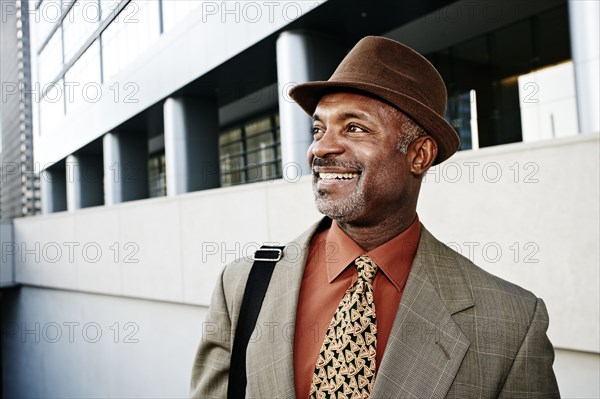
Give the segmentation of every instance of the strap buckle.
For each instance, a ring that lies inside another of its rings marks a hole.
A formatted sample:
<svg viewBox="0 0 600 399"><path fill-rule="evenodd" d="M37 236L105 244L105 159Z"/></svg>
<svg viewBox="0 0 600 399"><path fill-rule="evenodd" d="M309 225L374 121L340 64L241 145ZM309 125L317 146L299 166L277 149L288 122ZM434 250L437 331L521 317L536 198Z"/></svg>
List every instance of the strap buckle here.
<svg viewBox="0 0 600 399"><path fill-rule="evenodd" d="M279 262L283 257L283 250L280 248L260 248L260 249L256 251L253 255L253 260L256 261ZM270 255L266 253L260 255L262 255L263 256L259 256L260 252L265 252L276 253L276 257L267 257Z"/></svg>

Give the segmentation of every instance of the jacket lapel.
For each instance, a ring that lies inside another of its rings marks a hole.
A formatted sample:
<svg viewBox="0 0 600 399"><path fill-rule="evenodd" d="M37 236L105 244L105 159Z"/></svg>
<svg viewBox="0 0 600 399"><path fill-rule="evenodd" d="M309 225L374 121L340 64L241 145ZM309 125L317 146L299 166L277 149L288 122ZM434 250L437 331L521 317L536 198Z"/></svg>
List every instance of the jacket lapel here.
<svg viewBox="0 0 600 399"><path fill-rule="evenodd" d="M422 226L421 239L380 367L377 375L372 394L373 398L444 398L452 383L470 343L451 316L474 305L469 284L462 272L454 253L436 239Z"/></svg>
<svg viewBox="0 0 600 399"><path fill-rule="evenodd" d="M275 267L257 322L257 331L250 341L247 360L248 368L248 381L253 380L249 396L259 398L295 398L293 355L293 348L297 303L311 238L323 221L313 225L309 230L292 242L287 245L284 251L285 256Z"/></svg>

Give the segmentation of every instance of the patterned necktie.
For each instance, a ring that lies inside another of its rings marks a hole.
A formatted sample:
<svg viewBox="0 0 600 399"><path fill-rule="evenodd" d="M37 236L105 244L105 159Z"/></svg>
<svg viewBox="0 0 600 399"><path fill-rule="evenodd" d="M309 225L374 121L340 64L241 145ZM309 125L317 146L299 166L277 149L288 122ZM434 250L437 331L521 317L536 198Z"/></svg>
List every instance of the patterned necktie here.
<svg viewBox="0 0 600 399"><path fill-rule="evenodd" d="M345 293L334 315L324 339L317 361L309 395L310 399L334 398L365 399L370 397L375 377L376 365L376 318L372 282L379 267L367 256L363 254L354 261L358 271L358 279Z"/></svg>

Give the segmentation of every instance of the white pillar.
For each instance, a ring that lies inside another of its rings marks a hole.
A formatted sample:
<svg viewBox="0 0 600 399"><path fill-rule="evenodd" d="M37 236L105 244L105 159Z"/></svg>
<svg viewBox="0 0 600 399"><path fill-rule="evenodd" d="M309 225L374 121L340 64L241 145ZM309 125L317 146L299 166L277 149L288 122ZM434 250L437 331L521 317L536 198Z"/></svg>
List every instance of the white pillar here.
<svg viewBox="0 0 600 399"><path fill-rule="evenodd" d="M103 136L104 192L104 204L109 205L148 197L148 141L145 135L136 134L131 132L123 132L119 133L109 132Z"/></svg>
<svg viewBox="0 0 600 399"><path fill-rule="evenodd" d="M295 170L301 170L303 174L310 174L310 169L307 160L307 150L312 141L311 128L311 119L288 95L289 90L294 86L300 83L316 80L327 80L343 57L343 50L328 38L302 31L288 31L283 33L278 37L276 45L278 82L280 91L279 102L279 108L281 132L281 144L282 164L284 176ZM287 176L291 179L295 176Z"/></svg>
<svg viewBox="0 0 600 399"><path fill-rule="evenodd" d="M68 211L73 211L81 208L81 187L79 183L81 173L77 155L71 154L66 159L65 172L66 170L66 186L67 208Z"/></svg>
<svg viewBox="0 0 600 399"><path fill-rule="evenodd" d="M46 169L40 172L40 188L41 206L41 210L42 214L49 214L53 212L53 206L52 183L52 175L50 171Z"/></svg>
<svg viewBox="0 0 600 399"><path fill-rule="evenodd" d="M92 155L70 154L66 160L66 182L67 204L67 211L73 211L79 209L103 204L103 170L101 156Z"/></svg>
<svg viewBox="0 0 600 399"><path fill-rule="evenodd" d="M599 114L600 104L600 31L599 26L600 22L600 2L596 0L569 0L569 11L571 46L575 75L579 131L581 133L600 132L600 118Z"/></svg>
<svg viewBox="0 0 600 399"><path fill-rule="evenodd" d="M164 128L167 194L169 196L220 186L218 137L219 133L218 116L218 108L215 101L185 98L168 98L164 105Z"/></svg>
<svg viewBox="0 0 600 399"><path fill-rule="evenodd" d="M122 163L119 145L118 135L114 133L108 133L103 136L103 152L104 174L104 199L106 205L112 205L123 201L123 187L120 183L123 174L122 169Z"/></svg>
<svg viewBox="0 0 600 399"><path fill-rule="evenodd" d="M41 206L41 210L43 214L47 214L67 210L67 205L66 200L65 171L63 167L58 167L55 165L40 172L40 184Z"/></svg>

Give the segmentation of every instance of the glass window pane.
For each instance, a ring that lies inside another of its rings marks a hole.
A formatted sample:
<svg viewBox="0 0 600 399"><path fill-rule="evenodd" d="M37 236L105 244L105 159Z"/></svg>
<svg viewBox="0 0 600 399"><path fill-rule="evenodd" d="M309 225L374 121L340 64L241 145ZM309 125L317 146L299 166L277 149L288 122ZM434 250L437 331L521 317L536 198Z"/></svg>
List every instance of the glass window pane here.
<svg viewBox="0 0 600 399"><path fill-rule="evenodd" d="M244 167L244 159L242 151L242 146L240 142L239 144L235 145L231 145L221 148L220 153L221 164L223 172L240 169Z"/></svg>
<svg viewBox="0 0 600 399"><path fill-rule="evenodd" d="M40 46L45 40L54 26L59 23L62 12L61 4L60 0L44 0L36 11L35 21L38 23L31 24L35 26L37 42Z"/></svg>
<svg viewBox="0 0 600 399"><path fill-rule="evenodd" d="M238 127L227 130L220 134L221 186L262 181L281 176L281 163L278 159L280 155L279 141L278 114L263 117L244 124L244 130ZM277 127L272 126L274 120Z"/></svg>
<svg viewBox="0 0 600 399"><path fill-rule="evenodd" d="M273 145L273 141L270 131L263 134L249 137L247 140L247 153L248 163L252 164L269 162L274 160Z"/></svg>
<svg viewBox="0 0 600 399"><path fill-rule="evenodd" d="M560 62L571 58L569 25L568 16L568 10L566 6L561 6L534 17L533 29L535 42L534 47L537 53L535 56L536 66L548 65Z"/></svg>
<svg viewBox="0 0 600 399"><path fill-rule="evenodd" d="M165 157L165 153L160 153L162 154L155 155L149 158L148 163L148 173L149 193L149 197L151 198L163 196L166 196L166 180Z"/></svg>
<svg viewBox="0 0 600 399"><path fill-rule="evenodd" d="M525 20L504 28L492 33L490 37L491 47L491 61L494 65L498 78L503 78L527 71L531 70L533 66L532 61L533 52L530 27L530 20Z"/></svg>
<svg viewBox="0 0 600 399"><path fill-rule="evenodd" d="M262 133L271 129L271 121L270 116L247 124L245 126L246 135L249 136Z"/></svg>
<svg viewBox="0 0 600 399"><path fill-rule="evenodd" d="M104 30L101 36L102 40L102 56L103 78L103 82L107 81L119 71L120 57L118 34L120 34L121 26L113 22Z"/></svg>
<svg viewBox="0 0 600 399"><path fill-rule="evenodd" d="M281 153L280 134L280 129L276 129L276 147L275 145L276 151L276 158L279 160L281 160Z"/></svg>
<svg viewBox="0 0 600 399"><path fill-rule="evenodd" d="M244 166L244 160L243 156L229 156L229 154L223 154L221 158L221 182L223 186L224 186L242 183L244 174L243 170Z"/></svg>
<svg viewBox="0 0 600 399"><path fill-rule="evenodd" d="M220 158L222 159L236 157L243 155L243 147L241 142L237 142L239 143L229 143L228 145L222 146L220 148Z"/></svg>
<svg viewBox="0 0 600 399"><path fill-rule="evenodd" d="M242 183L244 178L244 171L245 163L243 153L242 133L241 128L235 128L220 134L219 142L220 144L220 159L221 181L221 186L229 186Z"/></svg>
<svg viewBox="0 0 600 399"><path fill-rule="evenodd" d="M263 148L266 146L270 146L274 143L273 138L273 132L270 130L266 131L266 132L252 136L247 137L246 144L247 142L247 151L250 151L254 149Z"/></svg>
<svg viewBox="0 0 600 399"><path fill-rule="evenodd" d="M263 181L273 176L273 167L271 163L274 161L273 136L271 121L271 117L269 116L252 122L245 125L246 137L246 146L248 167L247 168L247 181L252 182Z"/></svg>
<svg viewBox="0 0 600 399"><path fill-rule="evenodd" d="M454 127L460 138L460 150L472 149L472 138L471 123L472 119L471 110L471 91L448 97L446 118L450 124Z"/></svg>
<svg viewBox="0 0 600 399"><path fill-rule="evenodd" d="M219 140L220 146L220 159L221 181L221 186L229 186L242 183L244 174L243 169L245 165L243 154L243 148L241 128L235 128L220 134Z"/></svg>
<svg viewBox="0 0 600 399"><path fill-rule="evenodd" d="M241 172L235 172L237 173L227 174L222 174L221 179L221 185L222 187L226 187L235 185L243 183L242 174Z"/></svg>
<svg viewBox="0 0 600 399"><path fill-rule="evenodd" d="M62 70L63 66L62 53L62 29L58 28L38 58L38 79L42 88L53 81L52 80L57 78L58 73Z"/></svg>
<svg viewBox="0 0 600 399"><path fill-rule="evenodd" d="M241 139L241 130L242 129L238 128L222 133L221 134L219 139L220 145L222 145L235 141L240 141Z"/></svg>
<svg viewBox="0 0 600 399"><path fill-rule="evenodd" d="M277 112L275 115L275 124L277 128L275 130L275 139L276 147L275 145L276 153L276 159L280 161L281 159L281 155L280 134L280 130L279 128L280 124L280 120L279 115ZM281 164L279 161L278 165L279 165L277 169L277 176L281 176L281 173L278 171L281 171Z"/></svg>
<svg viewBox="0 0 600 399"><path fill-rule="evenodd" d="M227 156L229 157L238 156L243 153L243 146L241 142L235 142L233 143L229 143L220 147L220 156L222 157Z"/></svg>
<svg viewBox="0 0 600 399"><path fill-rule="evenodd" d="M99 44L97 39L82 55L68 71L65 75L65 86L66 112L70 113L84 103L94 103L98 101L101 94L100 63Z"/></svg>
<svg viewBox="0 0 600 399"><path fill-rule="evenodd" d="M227 172L237 171L243 169L245 165L243 154L239 156L239 152L235 151L231 153L223 153L221 157L222 165L222 171Z"/></svg>
<svg viewBox="0 0 600 399"><path fill-rule="evenodd" d="M77 0L62 0L62 5L63 9L67 9L70 5L70 4L75 2Z"/></svg>
<svg viewBox="0 0 600 399"><path fill-rule="evenodd" d="M100 10L101 8L100 18L102 21L108 17L118 6L121 1L122 0L100 0Z"/></svg>
<svg viewBox="0 0 600 399"><path fill-rule="evenodd" d="M108 81L126 67L157 40L160 34L159 7L160 2L154 1L132 0L118 15L102 34L104 73L104 81Z"/></svg>
<svg viewBox="0 0 600 399"><path fill-rule="evenodd" d="M453 47L451 53L452 54L450 70L451 72L446 75L446 83L449 87L449 96L457 95L470 87L477 82L489 79L489 49L487 37L483 35Z"/></svg>
<svg viewBox="0 0 600 399"><path fill-rule="evenodd" d="M96 0L78 0L71 8L63 21L63 26L65 61L68 63L71 59L80 49L98 27L100 11Z"/></svg>
<svg viewBox="0 0 600 399"><path fill-rule="evenodd" d="M179 22L192 13L194 9L198 8L203 2L199 0L162 0L163 14L163 27L165 32L170 30L177 26Z"/></svg>

